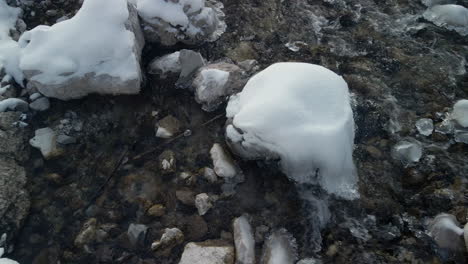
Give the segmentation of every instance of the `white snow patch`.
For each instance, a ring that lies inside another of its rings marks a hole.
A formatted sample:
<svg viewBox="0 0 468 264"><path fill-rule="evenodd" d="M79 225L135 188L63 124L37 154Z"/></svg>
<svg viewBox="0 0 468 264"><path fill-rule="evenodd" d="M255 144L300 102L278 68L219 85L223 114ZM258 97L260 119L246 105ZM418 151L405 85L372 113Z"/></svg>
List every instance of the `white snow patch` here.
<svg viewBox="0 0 468 264"><path fill-rule="evenodd" d="M293 236L286 231L284 228L271 234L267 239L264 245L264 251L262 259L262 263L269 264L294 264L297 258L296 242Z"/></svg>
<svg viewBox="0 0 468 264"><path fill-rule="evenodd" d="M3 255L5 251L4 248L0 248L0 264L19 264L19 263L13 260L6 258L1 258Z"/></svg>
<svg viewBox="0 0 468 264"><path fill-rule="evenodd" d="M450 4L445 5L436 5L428 9L423 15L424 18L432 22L436 25L440 27L444 27L450 30L454 30L460 34L464 36L468 35L468 9L462 6L458 5Z"/></svg>
<svg viewBox="0 0 468 264"><path fill-rule="evenodd" d="M354 123L349 94L348 87L343 78L323 67L316 65L304 63L276 63L251 78L241 93L231 97L226 110L228 118L232 118L232 127L227 127L227 137L235 144L231 145L236 152L249 159L266 158L281 158L280 164L283 171L288 177L299 183L318 183L329 192L345 198L352 199L358 197L356 172L352 157L354 136Z"/></svg>
<svg viewBox="0 0 468 264"><path fill-rule="evenodd" d="M23 79L24 78L23 74L19 68L19 61L18 59L20 50L17 42L13 40L10 36L10 30L15 28L15 24L19 14L21 13L21 9L8 6L5 0L0 0L0 69L5 67L5 72L11 75L15 78L16 82L22 85Z"/></svg>

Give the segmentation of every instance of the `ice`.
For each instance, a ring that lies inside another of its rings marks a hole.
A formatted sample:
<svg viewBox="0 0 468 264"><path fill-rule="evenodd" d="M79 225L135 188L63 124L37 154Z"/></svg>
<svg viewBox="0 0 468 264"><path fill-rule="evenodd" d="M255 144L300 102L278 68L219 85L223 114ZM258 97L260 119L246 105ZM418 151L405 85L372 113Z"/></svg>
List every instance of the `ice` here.
<svg viewBox="0 0 468 264"><path fill-rule="evenodd" d="M297 259L297 246L294 237L290 234L285 229L281 229L272 233L267 239L264 245L264 250L261 263L268 264L294 264Z"/></svg>
<svg viewBox="0 0 468 264"><path fill-rule="evenodd" d="M422 156L422 146L420 142L416 140L412 139L407 139L399 142L393 147L392 152L392 157L396 159L401 161L405 166L418 162Z"/></svg>
<svg viewBox="0 0 468 264"><path fill-rule="evenodd" d="M17 83L22 84L24 78L23 74L19 68L19 61L18 59L20 50L17 42L13 40L10 36L10 30L15 28L15 24L21 11L21 9L8 6L5 0L0 0L0 71L3 67L6 73L14 77Z"/></svg>
<svg viewBox="0 0 468 264"><path fill-rule="evenodd" d="M463 242L461 237L464 233L463 229L459 227L459 223L453 215L443 213L436 216L431 222L429 226L429 235L435 240L439 247L452 250L459 251L463 250Z"/></svg>
<svg viewBox="0 0 468 264"><path fill-rule="evenodd" d="M457 102L456 102L453 108L453 112L452 117L460 126L464 127L468 127L468 100L464 99Z"/></svg>
<svg viewBox="0 0 468 264"><path fill-rule="evenodd" d="M234 239L236 251L236 263L249 264L255 264L255 242L253 233L252 228L247 217L245 216L240 216L234 220L233 225Z"/></svg>
<svg viewBox="0 0 468 264"><path fill-rule="evenodd" d="M144 42L135 9L124 0L85 0L81 8L73 18L58 23L52 26L39 26L23 34L19 41L21 50L20 66L32 85L36 86L41 93L49 97L54 97L65 100L82 97L90 93L113 94L133 94L139 92L142 75L139 64L141 51Z"/></svg>
<svg viewBox="0 0 468 264"><path fill-rule="evenodd" d="M348 87L343 78L323 67L316 65L304 63L276 63L251 78L241 93L231 96L227 108L227 117L232 119L232 125L227 126L226 135L233 151L247 159L280 159L281 170L291 179L299 183L320 184L326 191L344 198L352 199L357 197L357 176L352 157L354 136L354 126L353 113L351 108Z"/></svg>
<svg viewBox="0 0 468 264"><path fill-rule="evenodd" d="M426 118L421 118L423 119L419 119L416 123L416 127L418 131L421 135L427 136L431 135L434 129L434 125L432 119Z"/></svg>
<svg viewBox="0 0 468 264"><path fill-rule="evenodd" d="M468 9L462 6L458 5L450 4L445 5L436 5L428 9L423 15L424 18L432 22L436 25L440 27L444 27L450 30L454 30L460 34L464 36L468 35Z"/></svg>

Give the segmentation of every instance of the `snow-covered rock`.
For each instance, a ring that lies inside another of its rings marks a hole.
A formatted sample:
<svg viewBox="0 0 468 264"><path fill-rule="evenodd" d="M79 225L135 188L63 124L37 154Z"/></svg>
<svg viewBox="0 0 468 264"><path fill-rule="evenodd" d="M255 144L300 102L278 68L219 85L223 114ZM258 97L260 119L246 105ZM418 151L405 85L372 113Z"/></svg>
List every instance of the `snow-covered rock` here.
<svg viewBox="0 0 468 264"><path fill-rule="evenodd" d="M171 115L169 115L158 121L156 125L156 137L163 138L170 138L176 135L180 130L180 121Z"/></svg>
<svg viewBox="0 0 468 264"><path fill-rule="evenodd" d="M180 58L180 52L178 51L173 53L165 55L161 57L156 58L152 61L150 62L148 71L151 75L152 74L158 75L161 79L165 79L167 77L171 75L175 75L177 76L180 74L181 70L181 66L179 58Z"/></svg>
<svg viewBox="0 0 468 264"><path fill-rule="evenodd" d="M224 242L220 241L204 241L206 242L197 243L191 242L186 245L179 264L234 264L234 248L230 245Z"/></svg>
<svg viewBox="0 0 468 264"><path fill-rule="evenodd" d="M14 77L15 80L20 84L22 84L24 76L19 67L19 57L20 49L17 42L12 39L10 35L10 30L14 30L19 14L21 13L21 9L8 6L5 0L0 0L0 71L3 67L6 73Z"/></svg>
<svg viewBox="0 0 468 264"><path fill-rule="evenodd" d="M342 197L351 199L357 197L357 176L352 157L354 136L354 123L347 84L341 77L326 68L316 65L304 63L277 63L260 72L249 80L241 93L231 96L226 110L231 122L226 128L226 135L230 146L234 152L247 159L280 159L281 170L291 179L299 183L308 183L319 184L327 191Z"/></svg>
<svg viewBox="0 0 468 264"><path fill-rule="evenodd" d="M249 221L246 216L242 216L237 218L233 221L233 227L234 239L236 251L236 263L241 264L255 264L255 241L253 231Z"/></svg>
<svg viewBox="0 0 468 264"><path fill-rule="evenodd" d="M402 162L405 166L414 163L418 162L421 159L422 155L422 146L420 142L414 139L409 138L398 142L393 148L391 153L393 158Z"/></svg>
<svg viewBox="0 0 468 264"><path fill-rule="evenodd" d="M201 194L196 195L195 200L195 205L198 211L199 215L203 216L204 215L213 207L213 205L209 196L205 193L201 193Z"/></svg>
<svg viewBox="0 0 468 264"><path fill-rule="evenodd" d="M29 107L28 103L23 100L16 98L10 98L0 101L0 112L11 111L27 112L29 108Z"/></svg>
<svg viewBox="0 0 468 264"><path fill-rule="evenodd" d="M57 138L56 134L52 129L47 127L48 128L45 128L39 129L35 131L35 136L29 142L31 146L40 150L44 158L47 159L55 157L60 155L61 154L61 150L57 147Z"/></svg>
<svg viewBox="0 0 468 264"><path fill-rule="evenodd" d="M460 251L464 250L463 244L463 239L464 229L460 227L460 225L454 215L448 214L438 214L430 223L429 226L429 235L433 238L440 248L442 248L456 251Z"/></svg>
<svg viewBox="0 0 468 264"><path fill-rule="evenodd" d="M468 35L468 9L460 5L447 4L445 5L437 5L433 6L424 12L423 17L438 26L453 30L464 36Z"/></svg>
<svg viewBox="0 0 468 264"><path fill-rule="evenodd" d="M193 86L195 90L195 98L198 103L202 104L202 109L206 111L213 111L225 100L227 96L231 95L240 91L246 82L246 78L244 78L244 72L237 65L226 63L217 63L208 65L199 69L193 82Z"/></svg>
<svg viewBox="0 0 468 264"><path fill-rule="evenodd" d="M169 1L165 0L135 0L138 12L144 22L143 29L147 40L169 46L181 42L188 44L195 44L207 41L211 42L217 40L226 29L226 25L224 21L224 13L220 10L224 7L221 3L215 0L173 0Z"/></svg>
<svg viewBox="0 0 468 264"><path fill-rule="evenodd" d="M417 120L415 125L418 131L421 135L428 136L432 134L434 129L434 127L433 120L428 118L423 118L418 120Z"/></svg>
<svg viewBox="0 0 468 264"><path fill-rule="evenodd" d="M464 127L468 127L468 100L464 99L457 102L456 102L453 108L452 118L461 126Z"/></svg>
<svg viewBox="0 0 468 264"><path fill-rule="evenodd" d="M225 178L231 178L235 177L238 173L238 169L229 153L225 152L225 151L221 145L217 143L215 143L211 149L210 152L213 163L215 173L220 177Z"/></svg>
<svg viewBox="0 0 468 264"><path fill-rule="evenodd" d="M180 229L176 228L166 228L160 240L156 241L151 245L151 249L155 251L159 251L166 254L169 254L173 247L174 247L184 242L184 235Z"/></svg>
<svg viewBox="0 0 468 264"><path fill-rule="evenodd" d="M262 257L262 263L267 264L294 264L297 259L297 247L296 242L293 236L286 231L285 229L281 229L272 233L267 239L264 245L264 251Z"/></svg>
<svg viewBox="0 0 468 264"><path fill-rule="evenodd" d="M144 41L135 7L124 0L85 0L81 8L73 18L58 23L52 26L39 26L23 34L19 41L22 48L20 62L20 66L31 85L37 88L45 96L58 98L64 100L79 98L91 93L108 94L135 94L139 92L142 79L142 73L140 67L141 51L144 45Z"/></svg>

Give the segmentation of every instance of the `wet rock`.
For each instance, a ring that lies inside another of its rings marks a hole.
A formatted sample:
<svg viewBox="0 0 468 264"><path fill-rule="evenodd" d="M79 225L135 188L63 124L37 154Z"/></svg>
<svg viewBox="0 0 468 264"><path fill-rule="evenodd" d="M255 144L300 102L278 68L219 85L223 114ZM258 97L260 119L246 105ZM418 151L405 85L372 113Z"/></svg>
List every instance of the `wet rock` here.
<svg viewBox="0 0 468 264"><path fill-rule="evenodd" d="M153 243L152 242L151 248L153 251L157 251L157 255L161 255L166 256L170 255L171 251L174 247L183 243L184 241L184 235L180 229L176 228L166 228L160 240Z"/></svg>
<svg viewBox="0 0 468 264"><path fill-rule="evenodd" d="M0 96L2 96L8 98L12 98L16 97L16 91L13 85L7 85L3 87L2 88L0 84Z"/></svg>
<svg viewBox="0 0 468 264"><path fill-rule="evenodd" d="M63 176L57 173L50 173L46 175L46 179L53 183L58 184L62 183L63 180Z"/></svg>
<svg viewBox="0 0 468 264"><path fill-rule="evenodd" d="M201 194L196 195L195 200L195 205L198 211L199 215L203 216L204 215L213 207L213 205L209 196L205 193L201 193Z"/></svg>
<svg viewBox="0 0 468 264"><path fill-rule="evenodd" d="M184 190L177 190L176 192L176 196L179 201L186 205L192 206L195 205L195 194L193 191L186 189L182 189Z"/></svg>
<svg viewBox="0 0 468 264"><path fill-rule="evenodd" d="M172 116L173 115L169 115L164 118L158 121L156 128L156 137L165 138L170 138L176 135L180 130L180 125L181 127L179 120Z"/></svg>
<svg viewBox="0 0 468 264"><path fill-rule="evenodd" d="M225 151L221 145L217 143L215 143L211 149L210 152L213 163L214 170L219 177L226 178L231 178L235 177L238 173L238 169L229 153Z"/></svg>
<svg viewBox="0 0 468 264"><path fill-rule="evenodd" d="M416 124L415 124L418 131L421 135L427 136L431 135L434 129L434 125L432 119L426 118L422 118L417 121Z"/></svg>
<svg viewBox="0 0 468 264"><path fill-rule="evenodd" d="M57 138L57 143L62 144L60 145L64 145L75 144L77 142L76 138L71 136L60 134Z"/></svg>
<svg viewBox="0 0 468 264"><path fill-rule="evenodd" d="M236 254L236 263L243 264L255 264L255 242L253 233L252 228L246 216L242 216L235 219L233 223L234 240L235 244Z"/></svg>
<svg viewBox="0 0 468 264"><path fill-rule="evenodd" d="M46 97L42 97L40 98L35 100L31 103L30 103L29 107L33 110L38 111L45 111L49 109L50 107L50 102L48 98Z"/></svg>
<svg viewBox="0 0 468 264"><path fill-rule="evenodd" d="M220 241L206 241L198 243L191 242L186 245L179 264L234 264L234 247L226 242Z"/></svg>
<svg viewBox="0 0 468 264"><path fill-rule="evenodd" d="M176 169L176 161L174 152L170 150L165 150L159 157L160 167L163 173L171 173L175 171Z"/></svg>
<svg viewBox="0 0 468 264"><path fill-rule="evenodd" d="M366 150L372 158L377 159L381 159L383 156L382 152L377 148L373 146L368 146L367 145Z"/></svg>
<svg viewBox="0 0 468 264"><path fill-rule="evenodd" d="M214 170L210 168L207 167L203 169L203 175L206 180L211 183L215 183L218 179L218 178Z"/></svg>
<svg viewBox="0 0 468 264"><path fill-rule="evenodd" d="M437 5L433 6L424 12L423 17L438 26L443 27L449 30L453 30L463 36L468 35L468 29L467 31L468 23L468 9L460 5L449 4L445 5Z"/></svg>
<svg viewBox="0 0 468 264"><path fill-rule="evenodd" d="M97 219L95 218L91 218L84 223L82 228L78 235L76 237L74 241L74 245L79 248L83 248L84 246L94 242L96 238L97 224Z"/></svg>
<svg viewBox="0 0 468 264"><path fill-rule="evenodd" d="M205 61L201 54L197 52L190 50L189 50L184 49L180 51L180 55L179 60L181 65L181 69L180 74L178 82L177 80L178 85L182 85L189 80L196 71L201 67L205 65Z"/></svg>
<svg viewBox="0 0 468 264"><path fill-rule="evenodd" d="M62 151L57 147L57 137L54 131L50 128L43 128L35 131L35 137L30 140L29 142L31 146L40 150L44 158L47 159L53 158L61 155Z"/></svg>
<svg viewBox="0 0 468 264"><path fill-rule="evenodd" d="M245 74L237 65L226 63L217 63L208 65L199 69L192 84L195 90L195 98L198 103L202 105L202 109L209 112L214 110L229 96L242 90L247 81Z"/></svg>
<svg viewBox="0 0 468 264"><path fill-rule="evenodd" d="M421 184L425 182L427 178L427 176L422 172L416 169L412 168L406 170L406 177L403 178L403 182L404 182L410 185L414 185L416 186Z"/></svg>
<svg viewBox="0 0 468 264"><path fill-rule="evenodd" d="M166 210L165 206L160 204L155 204L149 208L147 212L148 216L155 217L160 217L164 215Z"/></svg>
<svg viewBox="0 0 468 264"><path fill-rule="evenodd" d="M127 235L130 242L133 247L134 247L141 243L145 238L148 228L146 225L140 224L132 224L134 223L130 224L128 229L127 231Z"/></svg>
<svg viewBox="0 0 468 264"><path fill-rule="evenodd" d="M8 234L7 238L9 239L13 237L22 226L24 220L29 212L30 204L29 195L25 188L26 180L26 173L23 167L18 166L14 160L0 156L0 229L2 234L6 233Z"/></svg>

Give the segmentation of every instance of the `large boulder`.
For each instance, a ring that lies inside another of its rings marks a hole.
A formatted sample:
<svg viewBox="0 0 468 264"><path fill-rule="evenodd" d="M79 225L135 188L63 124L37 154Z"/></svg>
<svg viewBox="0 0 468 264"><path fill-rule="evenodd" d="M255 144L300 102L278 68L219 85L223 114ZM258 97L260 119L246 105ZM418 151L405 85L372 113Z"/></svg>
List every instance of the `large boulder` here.
<svg viewBox="0 0 468 264"><path fill-rule="evenodd" d="M58 23L52 26L39 26L23 34L19 41L20 45L23 49L20 61L20 67L29 81L28 85L36 88L46 96L65 100L83 97L91 93L106 94L135 94L139 92L142 79L142 73L140 68L141 52L144 45L144 40L135 6L124 0L103 0L99 1L85 0L81 8L73 18Z"/></svg>
<svg viewBox="0 0 468 264"><path fill-rule="evenodd" d="M187 44L199 44L207 41L211 42L217 40L226 29L226 25L224 21L224 14L221 10L223 7L222 3L215 0L202 1L200 0L135 0L138 12L143 21L143 27L145 36L148 41L161 43L163 45L169 46L181 42Z"/></svg>

